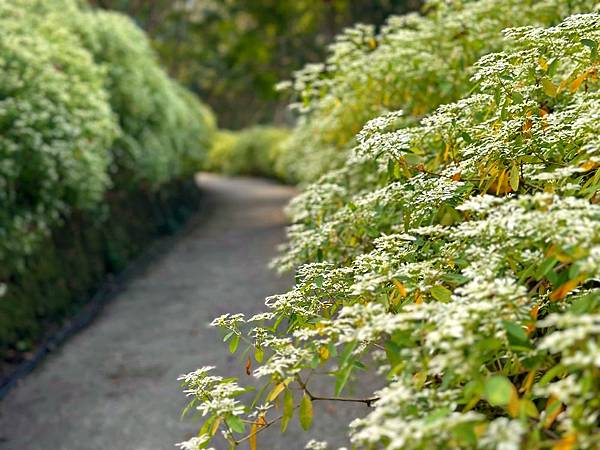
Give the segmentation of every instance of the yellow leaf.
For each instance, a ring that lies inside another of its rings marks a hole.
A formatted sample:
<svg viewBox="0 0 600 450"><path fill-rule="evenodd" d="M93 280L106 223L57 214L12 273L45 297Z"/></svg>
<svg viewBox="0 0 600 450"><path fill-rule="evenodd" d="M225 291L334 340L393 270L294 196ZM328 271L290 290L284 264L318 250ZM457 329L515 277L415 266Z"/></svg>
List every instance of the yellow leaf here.
<svg viewBox="0 0 600 450"><path fill-rule="evenodd" d="M548 65L546 59L542 57L540 57L538 61L539 64L541 68L545 71L549 70L548 69Z"/></svg>
<svg viewBox="0 0 600 450"><path fill-rule="evenodd" d="M213 423L210 432L210 436L214 436L216 433L220 425L221 421L221 417L217 417L217 418Z"/></svg>
<svg viewBox="0 0 600 450"><path fill-rule="evenodd" d="M278 397L285 388L286 387L286 383L284 382L280 382L282 383L277 384L270 393L267 397L267 401L270 402L274 400Z"/></svg>
<svg viewBox="0 0 600 450"><path fill-rule="evenodd" d="M549 297L550 301L556 301L564 298L573 290L579 285L583 278L579 277L578 278L570 280L560 286L551 293Z"/></svg>
<svg viewBox="0 0 600 450"><path fill-rule="evenodd" d="M445 161L449 158L451 147L451 145L448 141L445 146L445 149L443 157L444 161Z"/></svg>
<svg viewBox="0 0 600 450"><path fill-rule="evenodd" d="M585 71L574 80L570 85L570 91L573 93L578 90L580 86L587 78L590 72L586 71Z"/></svg>
<svg viewBox="0 0 600 450"><path fill-rule="evenodd" d="M553 450L573 450L576 448L575 446L577 439L577 435L574 433L570 433L566 435L559 442L553 446Z"/></svg>
<svg viewBox="0 0 600 450"><path fill-rule="evenodd" d="M517 392L515 388L513 387L507 408L508 411L511 416L511 417L515 418L519 416L521 407L520 400L520 399Z"/></svg>
<svg viewBox="0 0 600 450"><path fill-rule="evenodd" d="M392 279L393 283L398 291L399 295L403 298L406 297L407 293L407 291L404 285L399 281L395 279Z"/></svg>
<svg viewBox="0 0 600 450"><path fill-rule="evenodd" d="M414 303L417 304L422 304L423 302L423 297L421 293L417 290L415 294L415 298Z"/></svg>
<svg viewBox="0 0 600 450"><path fill-rule="evenodd" d="M427 379L427 372L425 371L418 371L420 372L416 372L413 376L413 382L416 389L421 389L425 383Z"/></svg>
<svg viewBox="0 0 600 450"><path fill-rule="evenodd" d="M523 382L521 387L520 392L528 393L530 391L535 379L535 376L537 371L535 369L530 371L529 372L527 376Z"/></svg>
<svg viewBox="0 0 600 450"><path fill-rule="evenodd" d="M254 423L251 428L249 439L249 443L250 447L251 450L256 450L257 448L257 436L256 436L258 429L258 427L256 423Z"/></svg>
<svg viewBox="0 0 600 450"><path fill-rule="evenodd" d="M520 405L520 410L521 414L525 415L525 416L533 418L537 418L539 417L539 413L535 405L530 399L525 399L525 398L521 400Z"/></svg>
<svg viewBox="0 0 600 450"><path fill-rule="evenodd" d="M325 346L322 346L319 350L319 357L322 363L328 360L330 355L329 349Z"/></svg>
<svg viewBox="0 0 600 450"><path fill-rule="evenodd" d="M481 399L479 396L475 396L467 403L463 409L463 413L467 412L474 408Z"/></svg>
<svg viewBox="0 0 600 450"><path fill-rule="evenodd" d="M553 394L548 398L545 409L547 414L544 423L544 428L549 429L557 417L561 413L563 406L555 396Z"/></svg>
<svg viewBox="0 0 600 450"><path fill-rule="evenodd" d="M580 168L584 170L584 171L588 171L594 169L598 167L598 163L595 162L590 160L580 165Z"/></svg>

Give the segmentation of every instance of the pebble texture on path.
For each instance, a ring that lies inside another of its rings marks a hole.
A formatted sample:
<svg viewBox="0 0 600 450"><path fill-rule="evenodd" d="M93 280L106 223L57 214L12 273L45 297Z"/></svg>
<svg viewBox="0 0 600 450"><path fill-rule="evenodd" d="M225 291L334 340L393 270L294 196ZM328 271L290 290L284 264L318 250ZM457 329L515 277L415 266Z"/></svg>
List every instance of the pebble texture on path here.
<svg viewBox="0 0 600 450"><path fill-rule="evenodd" d="M204 365L216 365L220 374L247 378L243 363L238 355L229 355L218 331L206 325L215 317L226 312L254 313L262 310L265 296L288 290L292 283L292 277L279 277L266 267L284 238L285 220L282 209L293 193L293 189L265 181L243 178L226 178L204 174L198 177L207 207L197 216L171 249L130 282L91 325L52 354L0 403L0 450L153 450L174 449L174 443L192 437L198 428L199 421L178 419L186 401L176 380L178 375ZM350 418L365 414L366 407L322 403L315 405L315 423L310 433L301 432L295 420L284 436L276 425L258 435L258 448L269 450L300 450L311 437L327 440L336 447L346 445L346 424ZM216 449L227 449L223 442L217 442Z"/></svg>

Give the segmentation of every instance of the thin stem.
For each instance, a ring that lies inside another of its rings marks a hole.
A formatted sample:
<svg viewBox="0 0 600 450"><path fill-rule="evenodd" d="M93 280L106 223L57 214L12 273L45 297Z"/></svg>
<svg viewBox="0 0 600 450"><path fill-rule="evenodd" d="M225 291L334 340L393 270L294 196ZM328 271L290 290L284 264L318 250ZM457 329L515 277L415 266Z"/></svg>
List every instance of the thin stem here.
<svg viewBox="0 0 600 450"><path fill-rule="evenodd" d="M372 407L372 404L379 400L380 398L376 396L365 398L342 397L338 397L322 396L312 394L309 390L305 382L298 376L296 380L300 386L306 394L313 401L335 401L344 402L365 403L368 407Z"/></svg>

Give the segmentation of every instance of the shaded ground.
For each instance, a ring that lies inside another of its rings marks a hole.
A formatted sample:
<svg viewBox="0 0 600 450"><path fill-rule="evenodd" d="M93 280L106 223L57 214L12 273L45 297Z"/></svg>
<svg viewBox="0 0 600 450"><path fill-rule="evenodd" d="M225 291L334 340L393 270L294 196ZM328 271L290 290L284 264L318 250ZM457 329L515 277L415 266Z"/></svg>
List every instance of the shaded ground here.
<svg viewBox="0 0 600 450"><path fill-rule="evenodd" d="M179 421L179 415L185 401L176 380L178 375L204 365L216 365L221 373L245 378L244 363L236 356L228 355L217 330L207 327L212 318L226 312L252 313L262 310L265 296L288 289L292 282L291 277L279 278L265 267L284 238L284 219L282 208L293 193L292 189L264 181L242 178L231 179L202 174L200 181L207 203L204 214L192 220L187 232L176 241L172 249L127 285L125 290L107 306L95 322L55 352L0 403L0 450L149 450L172 449L174 443L189 438L198 429L194 420ZM352 417L365 412L364 406L344 407L322 403L315 407L315 425L310 433L301 433L295 422L282 437L275 425L258 436L258 449L302 449L310 437L328 439L332 444L345 445L346 422Z"/></svg>

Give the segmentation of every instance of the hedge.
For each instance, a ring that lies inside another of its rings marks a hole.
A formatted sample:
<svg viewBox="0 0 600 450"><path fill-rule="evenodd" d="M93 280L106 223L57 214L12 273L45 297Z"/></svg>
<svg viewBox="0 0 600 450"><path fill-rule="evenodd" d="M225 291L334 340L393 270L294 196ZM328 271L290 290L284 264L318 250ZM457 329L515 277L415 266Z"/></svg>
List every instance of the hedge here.
<svg viewBox="0 0 600 450"><path fill-rule="evenodd" d="M79 254L70 274L61 263L62 258L69 262L69 252L78 250L56 242L57 231L84 226L74 218L83 217L89 230L112 223L127 224L148 218L117 217L125 211L111 207L111 198L117 197L132 200L140 196L154 200L158 206L162 188L182 183L199 168L212 142L215 125L211 112L191 94L178 85L161 69L144 33L128 19L117 14L96 11L75 0L15 0L0 2L0 178L0 299L4 311L0 320L0 353L12 347L24 348L32 343L49 316L57 317L55 304L67 310L69 301L79 298L82 292L92 290L99 278L74 269L86 265ZM95 245L90 254L102 271L110 269L106 248L125 253L136 236L126 225L121 238L107 234L102 239L114 238L114 242ZM57 285L54 297L47 273L56 283L84 285L68 294ZM148 228L159 226L149 218ZM146 215L151 209L141 209L139 214ZM158 223L172 216L167 213Z"/></svg>

